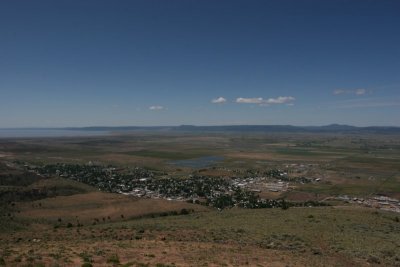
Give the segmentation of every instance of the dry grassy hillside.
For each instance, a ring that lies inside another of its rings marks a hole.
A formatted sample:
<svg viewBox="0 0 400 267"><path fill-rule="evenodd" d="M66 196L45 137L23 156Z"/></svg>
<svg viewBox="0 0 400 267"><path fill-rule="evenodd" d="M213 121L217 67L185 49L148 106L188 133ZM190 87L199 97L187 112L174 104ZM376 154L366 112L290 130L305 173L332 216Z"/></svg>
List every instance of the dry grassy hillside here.
<svg viewBox="0 0 400 267"><path fill-rule="evenodd" d="M70 196L59 196L52 198L48 198L31 202L24 202L16 204L16 209L20 211L17 216L18 218L29 219L39 218L50 223L57 223L58 219L64 222L69 222L75 224L79 222L83 224L99 223L124 220L129 219L152 215L157 216L173 212L181 212L183 209L197 211L205 211L209 209L199 205L189 204L185 202L174 201L170 201L162 199L143 199L131 197L119 194L96 192L83 194L78 194Z"/></svg>

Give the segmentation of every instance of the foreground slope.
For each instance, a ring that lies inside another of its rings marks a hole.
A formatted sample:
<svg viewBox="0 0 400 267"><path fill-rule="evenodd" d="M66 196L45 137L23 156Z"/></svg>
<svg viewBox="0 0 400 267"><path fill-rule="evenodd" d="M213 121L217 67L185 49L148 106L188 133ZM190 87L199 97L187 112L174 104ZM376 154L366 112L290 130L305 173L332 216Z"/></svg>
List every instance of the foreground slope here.
<svg viewBox="0 0 400 267"><path fill-rule="evenodd" d="M264 209L254 210L235 209L220 211L198 212L187 215L168 216L151 218L129 219L120 218L111 222L107 221L81 226L50 223L45 214L42 216L47 220L38 220L37 213L34 219L29 219L24 212L15 219L20 228L15 231L1 234L1 254L4 261L11 266L39 266L43 264L47 266L78 266L88 261L95 266L116 266L122 264L126 266L166 266L161 264L181 266L369 266L400 266L400 223L396 214L355 207L322 207L317 208ZM66 211L68 205L59 207ZM144 199L140 206L147 204Z"/></svg>

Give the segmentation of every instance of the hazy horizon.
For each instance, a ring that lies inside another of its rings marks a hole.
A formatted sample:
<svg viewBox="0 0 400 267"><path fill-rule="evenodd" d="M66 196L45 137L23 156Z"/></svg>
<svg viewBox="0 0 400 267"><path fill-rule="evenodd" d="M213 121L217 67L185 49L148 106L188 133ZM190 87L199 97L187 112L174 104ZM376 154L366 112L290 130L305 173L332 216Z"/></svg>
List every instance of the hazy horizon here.
<svg viewBox="0 0 400 267"><path fill-rule="evenodd" d="M169 125L117 125L113 126L107 125L98 125L76 126L71 126L49 127L43 127L39 126L29 127L0 127L0 130L25 130L23 129L32 130L47 130L45 129L55 130L59 129L60 130L76 129L97 128L128 128L132 127L143 128L152 128L175 127L182 127L186 126L191 127L219 127L242 126L244 127L249 126L283 126L300 127L298 128L305 127L319 127L338 126L342 126L347 127L345 126L360 128L376 127L381 128L387 127L400 128L400 126L392 125L363 125L365 126L347 124L331 123L315 125L305 125L283 124L191 124Z"/></svg>

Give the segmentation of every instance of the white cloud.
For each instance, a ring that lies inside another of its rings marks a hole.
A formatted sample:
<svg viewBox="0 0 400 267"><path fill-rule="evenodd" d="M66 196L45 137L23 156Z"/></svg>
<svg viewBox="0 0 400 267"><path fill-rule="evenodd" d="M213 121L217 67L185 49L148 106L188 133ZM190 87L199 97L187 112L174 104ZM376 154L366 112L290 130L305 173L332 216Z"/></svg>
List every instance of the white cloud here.
<svg viewBox="0 0 400 267"><path fill-rule="evenodd" d="M262 104L264 100L262 99L264 98L244 98L240 97L236 99L236 103L254 104Z"/></svg>
<svg viewBox="0 0 400 267"><path fill-rule="evenodd" d="M292 102L296 99L294 97L290 96L280 96L276 98L262 99L264 98L241 98L241 97L236 99L236 103L254 104L258 104L263 106L267 106L270 104L287 104Z"/></svg>
<svg viewBox="0 0 400 267"><path fill-rule="evenodd" d="M367 93L367 90L362 88L358 88L360 89L351 89L347 90L343 89L335 89L333 92L334 95L348 94L359 95L363 95Z"/></svg>
<svg viewBox="0 0 400 267"><path fill-rule="evenodd" d="M156 105L154 106L150 106L149 109L152 110L161 110L166 109L162 106Z"/></svg>
<svg viewBox="0 0 400 267"><path fill-rule="evenodd" d="M364 95L366 92L366 90L364 89L356 89L355 92L356 95Z"/></svg>
<svg viewBox="0 0 400 267"><path fill-rule="evenodd" d="M215 99L212 99L211 101L212 103L217 104L221 104L226 102L227 100L223 97L219 97Z"/></svg>
<svg viewBox="0 0 400 267"><path fill-rule="evenodd" d="M340 89L335 89L333 92L334 96L335 95L345 94L346 92L346 90Z"/></svg>
<svg viewBox="0 0 400 267"><path fill-rule="evenodd" d="M270 98L264 102L268 103L266 104L280 104L289 103L295 100L295 98L291 96L285 96L283 97L281 96L277 98Z"/></svg>

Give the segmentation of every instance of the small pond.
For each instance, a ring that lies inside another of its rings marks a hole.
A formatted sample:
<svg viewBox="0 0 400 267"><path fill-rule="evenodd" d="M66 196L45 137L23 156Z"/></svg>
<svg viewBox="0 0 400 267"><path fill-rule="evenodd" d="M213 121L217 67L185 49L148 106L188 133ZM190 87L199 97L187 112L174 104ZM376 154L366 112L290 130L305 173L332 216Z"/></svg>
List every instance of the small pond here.
<svg viewBox="0 0 400 267"><path fill-rule="evenodd" d="M170 161L169 164L175 165L179 167L198 168L205 168L224 160L224 157L220 156L206 156L204 157L195 158L191 159L179 160Z"/></svg>

